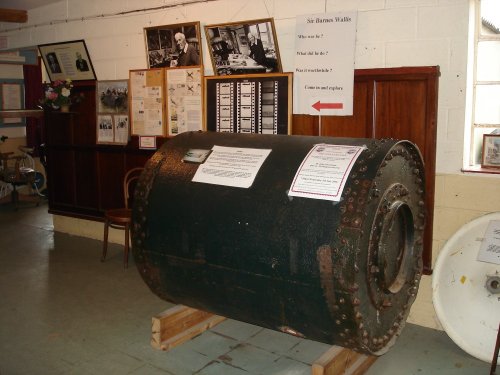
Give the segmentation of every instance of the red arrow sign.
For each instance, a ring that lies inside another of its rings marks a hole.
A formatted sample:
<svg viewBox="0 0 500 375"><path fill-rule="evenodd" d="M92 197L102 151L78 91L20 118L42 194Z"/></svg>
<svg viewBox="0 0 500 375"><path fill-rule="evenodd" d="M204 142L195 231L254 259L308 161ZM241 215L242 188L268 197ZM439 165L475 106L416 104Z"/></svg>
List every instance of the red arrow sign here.
<svg viewBox="0 0 500 375"><path fill-rule="evenodd" d="M322 109L343 109L343 103L322 103L318 100L317 102L312 105L312 107L319 111Z"/></svg>

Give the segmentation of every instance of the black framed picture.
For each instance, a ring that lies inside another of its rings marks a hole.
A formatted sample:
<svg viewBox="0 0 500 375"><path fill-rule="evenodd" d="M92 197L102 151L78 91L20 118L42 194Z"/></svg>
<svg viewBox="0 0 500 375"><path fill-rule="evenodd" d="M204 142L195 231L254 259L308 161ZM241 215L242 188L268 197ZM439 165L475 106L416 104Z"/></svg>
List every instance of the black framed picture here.
<svg viewBox="0 0 500 375"><path fill-rule="evenodd" d="M144 33L145 39L148 68L195 66L202 65L202 51L200 43L200 22L193 22L191 23L184 23L144 28Z"/></svg>
<svg viewBox="0 0 500 375"><path fill-rule="evenodd" d="M292 119L292 73L273 73L265 74L219 76L213 76L205 77L205 110L206 115L205 124L208 131L243 133L278 134L290 134Z"/></svg>
<svg viewBox="0 0 500 375"><path fill-rule="evenodd" d="M37 46L47 71L50 81L63 80L69 79L73 81L90 80L96 80L95 72L84 40L77 40L58 43L46 44Z"/></svg>
<svg viewBox="0 0 500 375"><path fill-rule="evenodd" d="M274 20L271 17L266 19L260 19L205 26L205 31L211 57L213 67L215 75L250 74L275 73L282 72L282 68L274 24Z"/></svg>

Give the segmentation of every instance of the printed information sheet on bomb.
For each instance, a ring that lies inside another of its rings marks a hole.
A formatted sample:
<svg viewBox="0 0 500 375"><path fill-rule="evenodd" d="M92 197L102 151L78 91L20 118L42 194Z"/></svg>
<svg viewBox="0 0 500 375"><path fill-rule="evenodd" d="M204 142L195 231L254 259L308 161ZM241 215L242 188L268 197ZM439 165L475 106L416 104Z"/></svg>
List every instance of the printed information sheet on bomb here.
<svg viewBox="0 0 500 375"><path fill-rule="evenodd" d="M480 247L477 259L480 261L497 264L500 264L500 220L493 220L490 221Z"/></svg>
<svg viewBox="0 0 500 375"><path fill-rule="evenodd" d="M257 174L263 163L271 151L270 149L236 148L232 147L214 146L210 155L205 162L197 170L192 180L194 182L198 182L244 188L249 188L252 184Z"/></svg>
<svg viewBox="0 0 500 375"><path fill-rule="evenodd" d="M289 196L293 196L335 201L339 201L341 197L347 178L356 160L365 147L357 146L336 145L326 144L319 144L314 146L305 158L297 171L289 191Z"/></svg>

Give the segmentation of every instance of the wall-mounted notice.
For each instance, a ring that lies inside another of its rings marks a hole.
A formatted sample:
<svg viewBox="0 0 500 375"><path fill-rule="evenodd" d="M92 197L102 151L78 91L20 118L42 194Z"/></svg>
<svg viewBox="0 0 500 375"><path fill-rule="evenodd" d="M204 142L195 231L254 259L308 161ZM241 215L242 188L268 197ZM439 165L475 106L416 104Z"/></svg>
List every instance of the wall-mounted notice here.
<svg viewBox="0 0 500 375"><path fill-rule="evenodd" d="M500 220L491 220L488 226L480 247L477 259L480 261L497 264L500 264Z"/></svg>
<svg viewBox="0 0 500 375"><path fill-rule="evenodd" d="M356 160L365 147L357 146L323 144L319 144L314 146L305 158L297 171L289 191L288 195L293 196L335 201L340 201L341 196L348 176Z"/></svg>
<svg viewBox="0 0 500 375"><path fill-rule="evenodd" d="M164 69L147 69L145 70L134 70L129 72L129 103L132 134L142 136L165 136L165 128L164 92Z"/></svg>
<svg viewBox="0 0 500 375"><path fill-rule="evenodd" d="M296 46L295 57L293 110L294 114L330 115L353 115L354 58L356 34L357 12L352 12L328 13L298 16L296 20L296 28L297 32L295 46Z"/></svg>
<svg viewBox="0 0 500 375"><path fill-rule="evenodd" d="M167 110L168 135L176 135L188 131L203 130L202 90L202 72L200 67L195 68L167 68L165 76L166 82Z"/></svg>
<svg viewBox="0 0 500 375"><path fill-rule="evenodd" d="M1 110L22 109L23 105L22 97L24 93L23 92L21 84L13 83L0 83L0 100L1 98L0 107ZM3 118L3 124L18 124L23 123L23 118Z"/></svg>
<svg viewBox="0 0 500 375"><path fill-rule="evenodd" d="M202 165L197 169L192 181L197 182L236 187L247 188L251 186L261 166L271 151L270 149L237 148L233 147L214 146L210 155Z"/></svg>

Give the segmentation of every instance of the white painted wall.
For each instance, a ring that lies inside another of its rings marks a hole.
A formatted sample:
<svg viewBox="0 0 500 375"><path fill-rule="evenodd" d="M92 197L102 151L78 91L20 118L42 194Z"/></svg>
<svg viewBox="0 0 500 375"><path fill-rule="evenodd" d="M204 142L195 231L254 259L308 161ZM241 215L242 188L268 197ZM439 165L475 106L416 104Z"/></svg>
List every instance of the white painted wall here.
<svg viewBox="0 0 500 375"><path fill-rule="evenodd" d="M491 211L500 210L500 178L461 174L464 135L469 0L218 0L154 11L142 12L113 17L95 17L103 14L116 13L180 3L169 0L67 0L28 12L28 25L0 24L0 36L7 36L9 49L70 40L85 39L99 80L126 79L130 69L142 69L147 67L143 28L178 23L200 21L202 26L210 24L274 17L280 53L284 71L293 71L295 27L295 15L352 10L358 10L358 21L355 60L356 68L378 68L406 66L439 65L441 72L439 84L437 140L436 189L433 248L434 258L450 236L464 224L476 217ZM409 321L429 327L440 328L432 306L431 276L424 276L417 300L412 308ZM90 222L64 217L54 217L54 225L57 230L100 239L102 235L102 223ZM213 74L205 37L202 31L202 42L206 76ZM123 242L123 233L111 233L112 241ZM79 20L65 22L66 18Z"/></svg>
<svg viewBox="0 0 500 375"><path fill-rule="evenodd" d="M180 0L85 0L67 0L29 11L27 24L0 24L0 36L8 36L8 48L13 48L78 39L85 39L99 80L128 78L129 70L147 68L143 28L147 27L186 22L200 21L202 25L271 17L275 20L279 47L284 71L293 71L295 24L295 15L352 10L358 10L357 38L355 59L356 68L376 68L427 65L439 65L441 70L438 123L437 173L459 173L462 166L462 159L466 72L468 7L468 0L230 0L221 0L188 5L153 11L147 11L112 17L98 17L104 15L180 3ZM202 41L206 75L213 74L204 33Z"/></svg>

